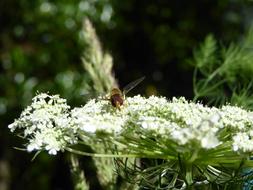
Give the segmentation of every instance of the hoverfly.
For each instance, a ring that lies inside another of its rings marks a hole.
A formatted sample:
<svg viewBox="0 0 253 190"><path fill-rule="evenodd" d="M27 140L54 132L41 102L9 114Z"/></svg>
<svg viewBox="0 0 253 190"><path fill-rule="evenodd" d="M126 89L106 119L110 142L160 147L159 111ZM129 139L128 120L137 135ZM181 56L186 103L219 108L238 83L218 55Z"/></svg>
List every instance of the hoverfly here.
<svg viewBox="0 0 253 190"><path fill-rule="evenodd" d="M110 97L107 99L111 102L112 106L118 108L116 109L120 109L120 107L124 104L125 96L128 92L138 85L139 83L143 81L145 77L142 77L130 83L126 86L124 87L122 91L118 88L116 87L112 89L110 93Z"/></svg>

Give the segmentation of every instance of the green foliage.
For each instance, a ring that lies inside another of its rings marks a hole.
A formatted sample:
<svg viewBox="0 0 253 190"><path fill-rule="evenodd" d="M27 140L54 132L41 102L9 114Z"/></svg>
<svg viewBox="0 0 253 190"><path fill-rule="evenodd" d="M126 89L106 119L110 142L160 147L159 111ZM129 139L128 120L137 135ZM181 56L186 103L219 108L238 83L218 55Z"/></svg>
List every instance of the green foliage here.
<svg viewBox="0 0 253 190"><path fill-rule="evenodd" d="M207 36L203 43L200 46L194 53L194 59L193 63L195 67L194 77L193 81L194 87L195 100L203 99L207 101L209 104L213 104L218 106L224 104L225 102L229 102L252 109L253 109L252 98L252 90L253 58L253 53L252 49L253 41L252 39L253 31L251 28L245 38L240 40L237 44L232 43L227 47L222 46L217 44L217 42L212 35Z"/></svg>
<svg viewBox="0 0 253 190"><path fill-rule="evenodd" d="M4 72L1 76L0 85L5 89L2 93L3 97L8 97L8 101L3 101L2 105L7 109L12 106L16 106L20 104L27 105L36 91L50 91L54 93L59 93L70 100L75 105L83 101L82 93L86 91L89 87L87 74L83 71L79 56L85 47L79 33L82 27L82 21L84 17L89 15L94 19L103 23L105 28L110 22L110 17L106 20L102 19L104 12L110 5L107 0L97 2L76 0L71 2L63 1L58 1L50 2L37 0L32 3L27 3L27 1L19 1L17 2L20 7L19 14L19 19L14 21L12 30L7 33L1 33L0 37L3 42L3 46L1 60L3 66ZM17 103L17 97L20 97ZM15 15L7 15L11 17Z"/></svg>

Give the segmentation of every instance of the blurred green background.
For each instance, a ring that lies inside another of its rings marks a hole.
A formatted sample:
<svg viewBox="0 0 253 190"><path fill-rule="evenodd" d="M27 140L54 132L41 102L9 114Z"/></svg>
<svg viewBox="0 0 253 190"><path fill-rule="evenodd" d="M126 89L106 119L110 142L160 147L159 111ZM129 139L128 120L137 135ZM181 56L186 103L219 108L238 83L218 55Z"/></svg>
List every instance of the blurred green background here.
<svg viewBox="0 0 253 190"><path fill-rule="evenodd" d="M78 106L86 103L83 94L91 89L91 80L84 69L80 58L85 50L85 44L82 40L81 35L82 24L84 17L88 16L94 25L105 50L112 54L114 61L114 69L115 75L121 87L142 76L146 76L145 81L133 90L132 94L140 93L147 96L152 94L163 95L169 98L173 96L184 96L190 99L193 98L192 84L193 68L189 63L193 56L193 51L208 34L212 33L219 42L226 45L231 42L238 42L251 25L253 14L253 1L225 0L195 0L191 1L185 0L178 1L158 0L130 0L126 1L108 0L74 0L70 1L64 0L47 1L41 0L28 1L24 0L0 0L0 38L1 42L0 61L1 65L0 88L0 189L74 189L71 181L69 167L65 156L59 155L52 157L43 152L34 161L30 161L34 155L13 149L13 147L22 147L23 141L10 133L7 127L14 119L18 117L24 107L29 104L37 91L58 94L67 99L70 106Z"/></svg>

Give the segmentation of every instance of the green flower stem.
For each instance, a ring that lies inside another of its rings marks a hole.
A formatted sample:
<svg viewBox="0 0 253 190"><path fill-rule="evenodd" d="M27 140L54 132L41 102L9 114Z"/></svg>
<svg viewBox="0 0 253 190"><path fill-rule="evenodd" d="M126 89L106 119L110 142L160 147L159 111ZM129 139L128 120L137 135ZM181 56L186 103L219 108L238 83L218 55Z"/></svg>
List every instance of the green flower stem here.
<svg viewBox="0 0 253 190"><path fill-rule="evenodd" d="M193 166L190 164L185 164L186 173L185 177L185 181L187 185L188 186L192 186L193 182L193 178L192 169Z"/></svg>
<svg viewBox="0 0 253 190"><path fill-rule="evenodd" d="M74 184L74 189L77 190L89 190L89 186L86 181L84 174L84 171L80 169L79 161L76 155L71 153L70 156L70 162L72 167L71 171L72 177Z"/></svg>
<svg viewBox="0 0 253 190"><path fill-rule="evenodd" d="M100 158L154 158L167 159L167 157L160 157L149 155L130 154L121 154L119 155L115 154L111 154L105 153L107 154L91 153L85 152L77 150L72 148L66 147L65 150L69 151L71 153L84 156L88 156Z"/></svg>

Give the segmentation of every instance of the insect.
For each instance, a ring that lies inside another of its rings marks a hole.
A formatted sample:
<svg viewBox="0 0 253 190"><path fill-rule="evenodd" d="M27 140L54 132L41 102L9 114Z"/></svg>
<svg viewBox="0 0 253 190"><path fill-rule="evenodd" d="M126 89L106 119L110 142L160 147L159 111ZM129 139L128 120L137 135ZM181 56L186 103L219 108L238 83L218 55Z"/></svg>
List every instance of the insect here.
<svg viewBox="0 0 253 190"><path fill-rule="evenodd" d="M118 88L113 88L110 93L110 97L107 99L111 102L112 106L117 107L115 108L120 109L120 107L124 104L125 96L128 92L138 85L139 83L143 81L145 77L142 77L130 83L126 86L124 87L122 91Z"/></svg>

